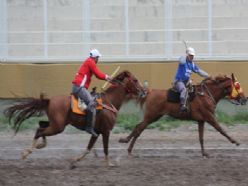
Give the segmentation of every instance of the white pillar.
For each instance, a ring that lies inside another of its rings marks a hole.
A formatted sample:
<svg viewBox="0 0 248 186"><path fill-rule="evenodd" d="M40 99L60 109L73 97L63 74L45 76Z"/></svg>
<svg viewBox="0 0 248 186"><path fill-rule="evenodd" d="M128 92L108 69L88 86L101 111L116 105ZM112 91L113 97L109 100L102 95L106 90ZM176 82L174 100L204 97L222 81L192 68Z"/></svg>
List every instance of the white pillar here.
<svg viewBox="0 0 248 186"><path fill-rule="evenodd" d="M82 38L83 48L83 52L82 50L83 55L88 55L88 53L91 47L92 47L90 43L91 42L90 33L91 28L90 25L91 20L90 13L90 0L82 0Z"/></svg>
<svg viewBox="0 0 248 186"><path fill-rule="evenodd" d="M47 0L43 0L43 17L44 33L43 39L44 45L44 59L47 60L48 58L48 14L47 7L48 9Z"/></svg>
<svg viewBox="0 0 248 186"><path fill-rule="evenodd" d="M7 17L8 13L8 9L7 0L1 0L0 3L0 61L4 61L8 59L8 21Z"/></svg>
<svg viewBox="0 0 248 186"><path fill-rule="evenodd" d="M129 56L129 0L125 0L125 6L124 4L125 11L125 15L124 17L125 21L124 19L125 23L125 55L128 56Z"/></svg>
<svg viewBox="0 0 248 186"><path fill-rule="evenodd" d="M208 0L208 57L213 57L212 48L212 0Z"/></svg>
<svg viewBox="0 0 248 186"><path fill-rule="evenodd" d="M165 51L165 56L167 59L171 59L173 54L172 53L173 45L173 41L172 22L172 4L171 0L164 0L164 13L165 11L164 18L164 33Z"/></svg>

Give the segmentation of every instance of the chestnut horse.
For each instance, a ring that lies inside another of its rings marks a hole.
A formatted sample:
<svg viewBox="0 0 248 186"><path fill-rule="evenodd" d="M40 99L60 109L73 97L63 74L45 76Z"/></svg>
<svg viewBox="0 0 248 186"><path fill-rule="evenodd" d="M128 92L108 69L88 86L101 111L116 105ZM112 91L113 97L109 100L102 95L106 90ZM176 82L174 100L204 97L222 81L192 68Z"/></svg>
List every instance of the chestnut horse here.
<svg viewBox="0 0 248 186"><path fill-rule="evenodd" d="M203 80L200 84L193 86L195 87L195 91L193 100L189 104L190 112L186 113L179 112L179 103L172 103L167 101L168 90L161 90L153 89L149 90L147 96L139 101L140 105L142 106L145 104L143 121L138 124L133 130L130 135L125 138L122 138L118 141L122 143L127 143L131 140L128 150L130 156L135 142L144 129L151 123L156 121L164 115L168 115L178 119L189 120L193 120L198 122L199 139L201 147L201 151L203 156L208 157L208 155L204 149L204 123L207 122L211 125L224 136L232 143L239 145L239 143L228 135L222 128L218 123L215 117L215 110L216 106L220 99L230 95L233 99L242 104L246 104L246 98L239 85L232 74L231 78L224 75L219 75L214 78L210 78Z"/></svg>
<svg viewBox="0 0 248 186"><path fill-rule="evenodd" d="M84 116L73 113L71 109L71 101L70 96L58 96L47 99L42 96L39 98L29 98L21 102L6 109L4 113L9 119L10 122L13 117L14 121L14 128L17 132L22 122L30 117L35 116L41 116L44 111L45 111L48 117L48 121L40 121L40 126L37 130L32 143L31 147L22 152L22 156L24 160L32 152L34 148L40 149L46 147L46 136L51 136L62 132L68 124L70 124L75 127L82 130L85 124L85 118ZM108 148L110 132L113 128L117 117L117 112L120 108L123 103L131 99L144 93L142 85L140 83L134 75L127 71L125 71L114 77L112 81L112 85L105 91L100 94L104 104L108 106L113 109L104 109L99 112L97 112L95 124L95 131L102 135L105 158L109 166L113 165L110 160L108 156ZM85 155L89 153L98 138L98 137L91 136L90 140L88 144L86 152L73 160L72 164L82 159ZM43 140L42 143L36 143L41 136Z"/></svg>

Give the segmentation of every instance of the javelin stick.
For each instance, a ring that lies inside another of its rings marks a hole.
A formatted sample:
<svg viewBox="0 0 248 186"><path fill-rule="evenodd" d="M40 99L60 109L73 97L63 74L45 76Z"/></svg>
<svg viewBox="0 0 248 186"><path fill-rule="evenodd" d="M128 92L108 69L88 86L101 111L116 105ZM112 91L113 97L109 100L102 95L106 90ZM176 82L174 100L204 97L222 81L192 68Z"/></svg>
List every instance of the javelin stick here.
<svg viewBox="0 0 248 186"><path fill-rule="evenodd" d="M187 50L188 47L186 41L184 39L183 42L185 46L186 50Z"/></svg>
<svg viewBox="0 0 248 186"><path fill-rule="evenodd" d="M110 77L111 77L111 78L116 75L117 72L119 71L120 67L119 65ZM102 87L102 90L104 90L104 89L107 85L109 82L107 80L107 83L106 81Z"/></svg>

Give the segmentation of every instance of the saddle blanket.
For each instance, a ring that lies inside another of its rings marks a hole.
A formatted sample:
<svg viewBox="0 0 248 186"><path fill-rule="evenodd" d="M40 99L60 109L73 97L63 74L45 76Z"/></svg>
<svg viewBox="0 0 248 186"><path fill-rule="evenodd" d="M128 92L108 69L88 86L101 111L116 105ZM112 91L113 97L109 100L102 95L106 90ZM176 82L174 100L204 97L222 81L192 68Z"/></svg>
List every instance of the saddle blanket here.
<svg viewBox="0 0 248 186"><path fill-rule="evenodd" d="M78 114L82 115L86 115L86 111L84 110L82 111L78 106L78 99L73 95L71 95L71 106L72 112ZM95 100L97 101L96 111L97 110L102 110L103 108L102 104L102 100L103 99L99 98Z"/></svg>
<svg viewBox="0 0 248 186"><path fill-rule="evenodd" d="M180 93L175 90L171 88L171 89L168 90L167 100L168 102L179 103L180 101Z"/></svg>

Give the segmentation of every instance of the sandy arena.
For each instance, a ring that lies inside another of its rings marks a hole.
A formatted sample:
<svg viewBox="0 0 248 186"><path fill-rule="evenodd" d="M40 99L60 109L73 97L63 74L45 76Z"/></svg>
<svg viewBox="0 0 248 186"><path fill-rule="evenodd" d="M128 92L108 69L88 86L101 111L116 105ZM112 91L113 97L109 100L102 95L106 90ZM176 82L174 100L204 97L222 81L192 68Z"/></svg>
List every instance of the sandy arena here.
<svg viewBox="0 0 248 186"><path fill-rule="evenodd" d="M76 156L85 149L90 136L83 132L79 134L61 134L52 137L48 137L48 146L40 150L36 150L25 160L21 160L20 154L23 149L30 146L32 137L34 131L19 134L11 139L11 133L0 133L0 185L27 186L39 186L43 185L60 186L117 186L121 185L125 186L130 185L135 186L139 185L146 186L171 185L172 186L189 185L194 186L247 186L248 182L248 126L244 125L238 125L234 127L225 127L229 135L233 137L242 144L238 147L232 144L225 138L210 127L207 127L205 135L205 148L212 158L206 159L202 158L199 145L198 138L197 126L192 124L183 126L169 131L146 130L141 136L137 142L132 157L127 157L127 145L118 143L118 139L128 134L111 134L110 149L110 155L116 167L107 167L103 156L101 137L95 147L99 157L95 157L93 153L89 154L85 159L78 163L76 168L71 170L69 164L70 160Z"/></svg>

